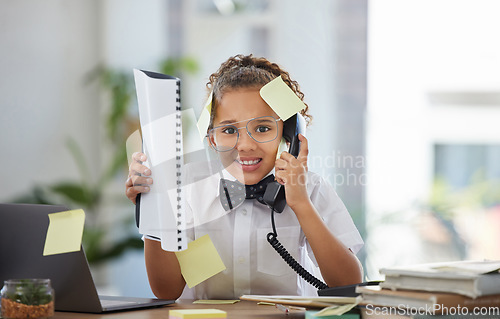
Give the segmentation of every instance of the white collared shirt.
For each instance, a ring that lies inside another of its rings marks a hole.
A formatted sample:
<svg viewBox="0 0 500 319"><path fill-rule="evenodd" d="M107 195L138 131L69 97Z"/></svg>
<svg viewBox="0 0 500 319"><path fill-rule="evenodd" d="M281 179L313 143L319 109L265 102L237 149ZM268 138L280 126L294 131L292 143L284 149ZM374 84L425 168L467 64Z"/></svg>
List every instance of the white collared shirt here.
<svg viewBox="0 0 500 319"><path fill-rule="evenodd" d="M256 200L247 199L239 206L229 211L224 211L219 198L219 187L220 175L216 174L195 183L188 187L185 193L187 224L196 225L187 231L193 241L208 233L226 267L225 270L192 288L186 287L181 298L192 299L234 299L246 294L303 295L317 295L317 289L297 275L286 263L267 241L266 237L272 230L270 209ZM331 185L317 174L308 171L307 191L314 205L329 229L346 246L356 254L363 245L363 241L347 210ZM282 213L275 213L275 223L279 240L288 251L303 267L321 280L321 275L312 251L293 211L287 205ZM232 177L224 171L224 177Z"/></svg>

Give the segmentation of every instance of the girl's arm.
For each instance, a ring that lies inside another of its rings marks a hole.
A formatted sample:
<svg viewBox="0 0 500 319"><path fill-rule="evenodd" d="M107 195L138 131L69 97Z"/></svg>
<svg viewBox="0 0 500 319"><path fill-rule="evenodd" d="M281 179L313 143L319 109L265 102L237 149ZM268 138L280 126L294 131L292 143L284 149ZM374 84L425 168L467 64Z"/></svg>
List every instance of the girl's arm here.
<svg viewBox="0 0 500 319"><path fill-rule="evenodd" d="M291 207L298 219L302 229L311 247L324 279L327 285L331 287L354 284L362 282L362 268L359 261L353 252L339 241L330 231L325 224L310 200Z"/></svg>
<svg viewBox="0 0 500 319"><path fill-rule="evenodd" d="M182 293L185 286L185 282L181 274L179 263L174 253L165 251L161 247L161 242L156 241L145 238L144 243L145 262L150 286L156 297L162 299L177 299ZM135 204L138 193L146 193L150 191L150 186L153 182L150 169L142 164L148 159L145 154L138 152L132 155L132 162L129 168L129 176L125 184L127 197Z"/></svg>
<svg viewBox="0 0 500 319"><path fill-rule="evenodd" d="M161 242L156 241L145 238L144 240L145 262L150 286L155 296L161 299L176 299L181 295L185 285L175 253L164 251L161 247ZM129 176L125 184L127 197L135 204L138 193L146 193L150 191L150 186L153 182L150 169L142 164L148 159L145 154L137 152L132 155L132 162L129 168Z"/></svg>
<svg viewBox="0 0 500 319"><path fill-rule="evenodd" d="M161 242L156 241L145 238L144 242L145 244L145 260L149 283L153 293L158 299L170 299L174 300L179 298L182 293L185 286L185 281L181 274L179 263L174 252L164 251L161 247Z"/></svg>
<svg viewBox="0 0 500 319"><path fill-rule="evenodd" d="M287 199L287 203L296 215L303 231L313 251L323 277L328 286L337 286L348 285L362 282L362 268L359 261L352 251L340 242L330 231L315 208L308 195L306 187L307 181L307 161L308 149L307 140L304 136L298 135L301 142L299 156L296 158L284 151L275 163L276 177L277 181L284 185Z"/></svg>

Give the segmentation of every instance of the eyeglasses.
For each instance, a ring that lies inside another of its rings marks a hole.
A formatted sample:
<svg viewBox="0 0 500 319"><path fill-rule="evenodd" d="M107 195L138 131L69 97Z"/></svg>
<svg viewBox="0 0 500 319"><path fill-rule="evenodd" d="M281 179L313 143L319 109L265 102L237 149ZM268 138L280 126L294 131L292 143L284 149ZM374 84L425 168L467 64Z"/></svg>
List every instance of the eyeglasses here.
<svg viewBox="0 0 500 319"><path fill-rule="evenodd" d="M272 141L278 136L278 126L277 122L282 120L280 119L276 119L271 116L262 116L264 117L259 117L248 120L246 126L238 127L234 125L246 121L241 121L226 125L217 126L210 130L207 135L211 145L216 151L221 152L229 151L235 148L239 139L239 130L245 128L249 136L258 143L264 143Z"/></svg>

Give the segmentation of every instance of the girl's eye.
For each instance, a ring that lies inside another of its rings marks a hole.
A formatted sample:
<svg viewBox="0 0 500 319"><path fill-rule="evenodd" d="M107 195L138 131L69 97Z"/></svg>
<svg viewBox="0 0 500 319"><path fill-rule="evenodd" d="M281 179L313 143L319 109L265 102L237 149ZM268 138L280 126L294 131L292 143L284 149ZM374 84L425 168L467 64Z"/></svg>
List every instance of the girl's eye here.
<svg viewBox="0 0 500 319"><path fill-rule="evenodd" d="M269 131L270 129L271 131L271 128L267 126L258 126L255 131L258 133L264 133Z"/></svg>
<svg viewBox="0 0 500 319"><path fill-rule="evenodd" d="M237 133L237 132L236 128L232 127L225 127L227 128L223 128L222 131L223 133L228 134L233 134Z"/></svg>

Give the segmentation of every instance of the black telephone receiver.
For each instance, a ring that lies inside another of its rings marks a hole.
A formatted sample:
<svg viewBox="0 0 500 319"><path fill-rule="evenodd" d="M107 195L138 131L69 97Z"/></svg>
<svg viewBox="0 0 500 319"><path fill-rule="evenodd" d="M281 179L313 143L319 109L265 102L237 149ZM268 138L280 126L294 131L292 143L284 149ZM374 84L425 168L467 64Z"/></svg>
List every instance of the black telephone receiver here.
<svg viewBox="0 0 500 319"><path fill-rule="evenodd" d="M297 158L300 148L300 142L298 138L298 134L304 134L306 125L303 117L299 112L291 117L284 121L283 130L283 137L289 144L289 153ZM278 213L281 213L284 209L286 205L285 191L284 186L275 181L268 184L263 197L264 202L271 208Z"/></svg>
<svg viewBox="0 0 500 319"><path fill-rule="evenodd" d="M270 244L289 266L308 282L318 289L325 289L329 287L326 284L311 274L299 264L279 241L274 219L274 212L282 213L286 205L285 191L285 187L276 181L267 184L267 186L263 198L264 202L271 208L271 220L273 231L267 234L267 240ZM297 113L284 122L283 131L283 136L286 141L289 142L289 153L296 157L298 156L300 148L300 142L297 134L304 134L305 130L305 121L301 114Z"/></svg>

